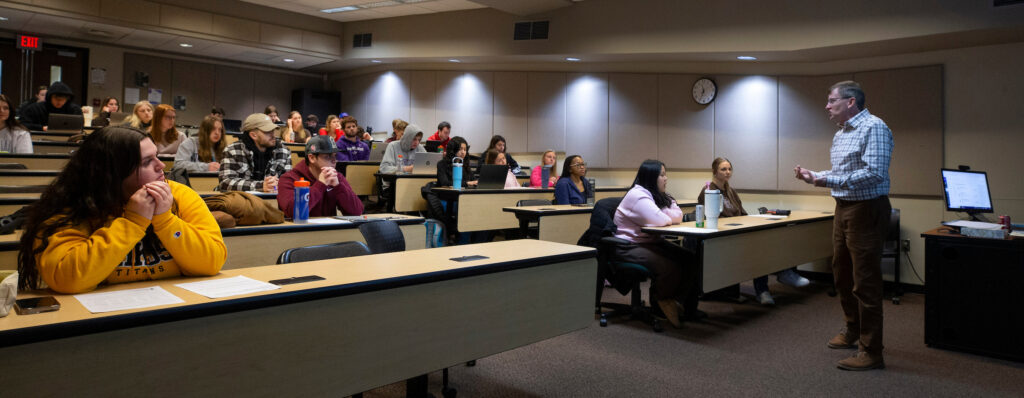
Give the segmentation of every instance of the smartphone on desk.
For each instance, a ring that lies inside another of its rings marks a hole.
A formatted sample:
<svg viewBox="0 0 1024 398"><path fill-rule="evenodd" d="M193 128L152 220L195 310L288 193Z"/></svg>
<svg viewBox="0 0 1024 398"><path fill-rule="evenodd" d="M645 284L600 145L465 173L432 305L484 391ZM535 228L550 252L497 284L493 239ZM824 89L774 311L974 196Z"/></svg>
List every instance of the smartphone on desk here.
<svg viewBox="0 0 1024 398"><path fill-rule="evenodd" d="M60 305L54 296L44 296L46 297L41 297L21 299L16 300L15 305L16 312L20 315L25 315L56 311L60 309Z"/></svg>

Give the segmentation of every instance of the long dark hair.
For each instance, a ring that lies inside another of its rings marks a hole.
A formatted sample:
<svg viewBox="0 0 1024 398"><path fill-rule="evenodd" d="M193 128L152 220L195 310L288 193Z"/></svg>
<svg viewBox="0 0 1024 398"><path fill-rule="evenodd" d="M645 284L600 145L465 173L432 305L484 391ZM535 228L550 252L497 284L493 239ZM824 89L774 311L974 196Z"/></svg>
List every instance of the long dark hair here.
<svg viewBox="0 0 1024 398"><path fill-rule="evenodd" d="M494 149L496 149L496 145L499 141L505 144L505 148L502 152L507 152L507 143L503 136L499 135L494 135L490 141L489 145L487 149L489 150Z"/></svg>
<svg viewBox="0 0 1024 398"><path fill-rule="evenodd" d="M640 186L648 190L653 197L658 208L664 208L670 206L673 199L667 192L659 192L658 186L658 182L664 163L658 160L648 159L643 162L639 168L632 186Z"/></svg>
<svg viewBox="0 0 1024 398"><path fill-rule="evenodd" d="M6 95L0 94L0 102L4 102L8 104L9 110L9 114L6 120L3 121L5 124L12 132L17 129L23 130L27 130L15 117L16 110L14 105Z"/></svg>
<svg viewBox="0 0 1024 398"><path fill-rule="evenodd" d="M467 150L467 154L469 149L469 144L464 138L460 136L456 136L451 138L445 149L446 149L444 159L450 161L455 157L461 148L461 144L466 144Z"/></svg>
<svg viewBox="0 0 1024 398"><path fill-rule="evenodd" d="M86 136L80 147L71 156L66 165L41 195L39 200L28 207L24 232L21 238L18 258L19 286L24 289L39 288L39 275L35 258L48 247L48 238L61 228L69 226L85 226L90 232L103 227L108 220L122 215L127 201L122 189L123 181L138 170L140 163L140 142L151 137L143 131L127 127L107 126ZM42 240L35 248L36 239Z"/></svg>
<svg viewBox="0 0 1024 398"><path fill-rule="evenodd" d="M198 159L202 162L210 162L221 155L226 145L225 133L221 119L207 114L202 121L198 134ZM217 143L213 143L210 138L210 134L216 127L216 123L221 123L221 138Z"/></svg>
<svg viewBox="0 0 1024 398"><path fill-rule="evenodd" d="M582 157L579 155L570 155L564 160L561 176L561 178L570 178L572 169L571 165L574 160Z"/></svg>

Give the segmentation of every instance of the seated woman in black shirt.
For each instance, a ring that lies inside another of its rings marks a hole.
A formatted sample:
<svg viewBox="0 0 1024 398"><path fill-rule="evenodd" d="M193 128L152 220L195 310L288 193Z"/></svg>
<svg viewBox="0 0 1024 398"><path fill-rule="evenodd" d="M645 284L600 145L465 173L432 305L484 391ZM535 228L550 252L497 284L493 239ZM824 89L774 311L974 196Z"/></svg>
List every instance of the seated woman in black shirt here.
<svg viewBox="0 0 1024 398"><path fill-rule="evenodd" d="M437 163L437 186L442 187L448 187L453 186L453 175L452 162L455 157L465 160L469 147L467 141L461 137L457 136L452 138L446 147L446 151L442 160ZM462 187L477 186L477 181L469 167L468 163L463 162L462 171Z"/></svg>

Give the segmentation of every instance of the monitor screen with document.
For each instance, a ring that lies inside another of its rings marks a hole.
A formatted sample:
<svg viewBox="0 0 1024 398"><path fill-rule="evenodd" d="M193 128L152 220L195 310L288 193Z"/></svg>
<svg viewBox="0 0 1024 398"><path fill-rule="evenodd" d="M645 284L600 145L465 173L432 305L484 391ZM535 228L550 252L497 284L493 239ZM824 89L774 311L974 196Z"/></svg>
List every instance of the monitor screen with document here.
<svg viewBox="0 0 1024 398"><path fill-rule="evenodd" d="M986 172L978 171L965 171L950 169L941 169L946 207L948 211L973 213L992 213L993 209Z"/></svg>

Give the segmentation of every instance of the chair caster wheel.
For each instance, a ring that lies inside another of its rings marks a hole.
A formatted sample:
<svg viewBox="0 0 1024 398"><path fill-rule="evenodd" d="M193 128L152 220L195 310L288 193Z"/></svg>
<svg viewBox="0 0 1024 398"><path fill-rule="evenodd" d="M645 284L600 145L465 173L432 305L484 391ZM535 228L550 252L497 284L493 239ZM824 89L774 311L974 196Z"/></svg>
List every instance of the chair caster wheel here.
<svg viewBox="0 0 1024 398"><path fill-rule="evenodd" d="M894 305L899 305L901 300L900 299L899 297L894 297L893 296L892 301Z"/></svg>
<svg viewBox="0 0 1024 398"><path fill-rule="evenodd" d="M471 367L476 365L476 360L471 360L467 362L466 361L466 366L469 367Z"/></svg>
<svg viewBox="0 0 1024 398"><path fill-rule="evenodd" d="M445 398L455 398L457 395L457 390L453 388L443 388L442 391L442 396Z"/></svg>
<svg viewBox="0 0 1024 398"><path fill-rule="evenodd" d="M654 332L658 333L662 333L664 330L661 324L660 320L655 319L652 323L652 325Z"/></svg>
<svg viewBox="0 0 1024 398"><path fill-rule="evenodd" d="M599 321L600 327L607 327L608 325L608 321L606 317L602 315L602 316Z"/></svg>

